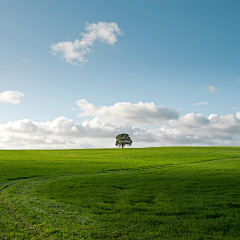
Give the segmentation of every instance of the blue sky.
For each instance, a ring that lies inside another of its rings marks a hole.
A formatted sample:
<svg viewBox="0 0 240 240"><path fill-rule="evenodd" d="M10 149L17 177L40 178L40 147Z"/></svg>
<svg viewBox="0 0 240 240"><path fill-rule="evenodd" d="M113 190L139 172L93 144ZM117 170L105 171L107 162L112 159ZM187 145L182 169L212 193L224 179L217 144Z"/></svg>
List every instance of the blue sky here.
<svg viewBox="0 0 240 240"><path fill-rule="evenodd" d="M0 101L1 115L0 124L6 127L6 123L27 119L34 122L50 122L62 116L68 119L73 119L75 125L82 126L83 121L96 118L100 119L103 115L94 113L81 115L82 107L77 106L76 100L84 99L97 108L103 106L110 107L117 103L128 102L132 104L153 102L157 106L162 106L177 109L179 119L187 114L200 114L207 119L211 114L224 115L231 114L235 116L239 110L240 70L240 51L239 47L240 37L240 1L90 1L31 1L27 0L19 1L2 1L0 11L0 29L1 33L0 42L0 93L7 91L18 91L24 95L19 103L15 104L8 101ZM77 38L80 42L83 37L80 33L87 34L86 23L93 24L104 23L109 24L114 22L122 34L115 33L116 41L112 44L102 39L98 38L89 46L90 50L85 56L88 62L78 62L77 66L66 61L59 50L53 54L52 46L62 42L74 42ZM140 129L146 126L146 121L124 121L134 127L141 125ZM155 130L171 123L154 121L154 125L147 127ZM216 136L211 138L212 144L220 144L223 139L219 140ZM234 126L238 132L239 127L237 122ZM115 123L115 128L124 129L123 125L118 127ZM229 138L225 144L233 144ZM77 138L82 141L81 133ZM102 124L107 124L106 120L102 120ZM28 146L25 142L19 145ZM11 139L17 136L9 135ZM156 140L156 145L161 144ZM135 117L139 119L143 115ZM199 105L193 104L206 103Z"/></svg>

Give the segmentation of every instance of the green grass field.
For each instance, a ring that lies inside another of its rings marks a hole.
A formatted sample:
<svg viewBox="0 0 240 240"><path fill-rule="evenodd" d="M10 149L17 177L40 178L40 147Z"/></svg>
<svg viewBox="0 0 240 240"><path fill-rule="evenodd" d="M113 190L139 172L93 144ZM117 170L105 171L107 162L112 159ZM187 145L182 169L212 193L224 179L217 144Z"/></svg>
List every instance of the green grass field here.
<svg viewBox="0 0 240 240"><path fill-rule="evenodd" d="M169 147L167 148L72 150L38 150L0 151L0 239L116 239L234 239L240 239L240 147Z"/></svg>

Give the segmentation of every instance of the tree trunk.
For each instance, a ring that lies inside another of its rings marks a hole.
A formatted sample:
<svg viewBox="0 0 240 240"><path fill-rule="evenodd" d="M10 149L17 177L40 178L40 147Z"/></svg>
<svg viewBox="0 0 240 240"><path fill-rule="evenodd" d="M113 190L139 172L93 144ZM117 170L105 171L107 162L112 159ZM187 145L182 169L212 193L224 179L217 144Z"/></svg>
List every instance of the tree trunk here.
<svg viewBox="0 0 240 240"><path fill-rule="evenodd" d="M123 149L123 145L122 143L122 147Z"/></svg>

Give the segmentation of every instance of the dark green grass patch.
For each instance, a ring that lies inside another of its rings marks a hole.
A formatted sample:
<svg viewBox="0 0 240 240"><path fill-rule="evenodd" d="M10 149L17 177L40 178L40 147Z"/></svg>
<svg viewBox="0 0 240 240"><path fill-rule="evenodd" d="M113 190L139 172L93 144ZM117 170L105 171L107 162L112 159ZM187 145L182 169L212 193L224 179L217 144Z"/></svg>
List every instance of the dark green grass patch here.
<svg viewBox="0 0 240 240"><path fill-rule="evenodd" d="M56 180L36 187L34 191L39 197L51 199L78 207L91 210L92 218L97 222L98 229L95 233L98 237L110 239L116 233L119 238L127 239L178 238L201 239L202 236L212 236L211 238L222 239L226 237L238 238L240 230L239 222L240 216L240 181L239 174L240 164L239 160L232 161L225 161L196 164L171 168L127 173L94 175L90 176L84 176L67 179Z"/></svg>

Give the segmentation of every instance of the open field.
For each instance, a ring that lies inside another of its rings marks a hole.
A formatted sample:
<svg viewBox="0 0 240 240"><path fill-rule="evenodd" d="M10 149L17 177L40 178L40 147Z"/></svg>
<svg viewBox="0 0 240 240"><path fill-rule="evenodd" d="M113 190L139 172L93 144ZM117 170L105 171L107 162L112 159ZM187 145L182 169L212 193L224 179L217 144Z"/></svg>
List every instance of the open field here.
<svg viewBox="0 0 240 240"><path fill-rule="evenodd" d="M119 149L71 150L38 150L0 151L0 239L200 239L240 239L240 147L170 147L168 148Z"/></svg>

